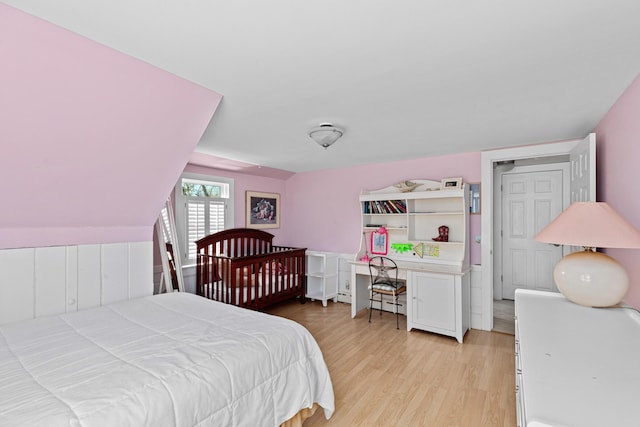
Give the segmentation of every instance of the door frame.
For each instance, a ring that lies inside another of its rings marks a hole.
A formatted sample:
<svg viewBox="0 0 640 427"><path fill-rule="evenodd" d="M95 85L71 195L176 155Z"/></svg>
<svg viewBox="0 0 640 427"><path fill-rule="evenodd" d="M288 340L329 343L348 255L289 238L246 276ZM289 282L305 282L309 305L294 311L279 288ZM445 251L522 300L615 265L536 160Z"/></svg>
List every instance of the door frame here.
<svg viewBox="0 0 640 427"><path fill-rule="evenodd" d="M553 156L568 155L584 138L574 140L504 149L481 152L481 179L483 190L481 196L481 205L483 209L481 217L481 256L482 270L481 303L482 310L480 324L472 324L472 328L490 331L493 327L493 297L494 259L493 255L494 225L494 163L506 161L530 159Z"/></svg>
<svg viewBox="0 0 640 427"><path fill-rule="evenodd" d="M566 209L570 203L570 168L569 159L565 162L560 162L533 164L517 166L508 171L494 171L494 177L493 190L495 195L494 200L494 216L493 221L494 225L502 223L502 212L503 194L500 190L501 178L505 175L517 173L532 173L550 171L560 171L562 178L562 201L561 199L562 210ZM502 259L503 242L500 234L500 227L494 226L494 270L498 273L503 270ZM502 299L502 283L494 276L492 299ZM562 256L566 255L568 247L562 245Z"/></svg>

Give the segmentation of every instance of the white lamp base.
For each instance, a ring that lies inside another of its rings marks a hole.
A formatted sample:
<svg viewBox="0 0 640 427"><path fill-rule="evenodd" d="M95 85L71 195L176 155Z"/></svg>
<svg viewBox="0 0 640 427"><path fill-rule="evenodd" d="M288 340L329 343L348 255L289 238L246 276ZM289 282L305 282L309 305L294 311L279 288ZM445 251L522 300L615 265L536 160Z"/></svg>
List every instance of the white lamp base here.
<svg viewBox="0 0 640 427"><path fill-rule="evenodd" d="M618 304L627 293L629 280L626 271L617 261L607 255L602 253L587 250L567 255L559 261L554 270L555 283L562 294L571 301L580 305L594 307L608 307Z"/></svg>

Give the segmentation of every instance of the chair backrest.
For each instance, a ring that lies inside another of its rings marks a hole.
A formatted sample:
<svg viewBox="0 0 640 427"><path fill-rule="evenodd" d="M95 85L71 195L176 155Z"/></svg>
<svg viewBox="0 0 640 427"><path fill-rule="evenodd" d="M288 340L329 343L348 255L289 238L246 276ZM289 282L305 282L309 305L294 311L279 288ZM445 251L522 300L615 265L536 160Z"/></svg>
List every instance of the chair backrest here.
<svg viewBox="0 0 640 427"><path fill-rule="evenodd" d="M374 256L369 261L369 268L371 279L371 284L385 284L397 287L398 279L398 268L396 263L392 259L381 256Z"/></svg>

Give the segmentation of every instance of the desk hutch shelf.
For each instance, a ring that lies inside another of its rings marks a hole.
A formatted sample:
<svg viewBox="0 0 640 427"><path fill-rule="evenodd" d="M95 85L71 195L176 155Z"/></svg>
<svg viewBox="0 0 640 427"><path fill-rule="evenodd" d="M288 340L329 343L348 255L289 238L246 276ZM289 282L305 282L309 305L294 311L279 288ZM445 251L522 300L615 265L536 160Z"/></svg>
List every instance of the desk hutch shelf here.
<svg viewBox="0 0 640 427"><path fill-rule="evenodd" d="M370 234L383 226L387 229L389 247L387 257L403 261L445 264L462 267L469 265L468 224L468 189L465 183L460 189L450 190L440 190L440 181L414 180L417 185L413 191L404 193L394 186L372 191L363 191L360 196L362 219L362 236L360 250L356 257L357 261L367 253L371 256ZM449 242L436 242L431 239L439 236L438 228L443 225L449 227Z"/></svg>
<svg viewBox="0 0 640 427"><path fill-rule="evenodd" d="M401 311L407 314L407 330L418 329L454 336L461 343L464 334L469 327L470 315L468 220L469 211L468 188L466 184L456 189L441 189L441 181L413 180L415 187L411 192L402 192L398 186L394 185L381 189L363 191L359 198L362 219L360 248L352 265L352 316L368 305L368 266L365 255L372 257L371 235L383 226L386 230L388 247L386 256L396 261L401 269L401 276L407 282L406 309ZM435 241L441 226L447 226L449 240L445 242Z"/></svg>

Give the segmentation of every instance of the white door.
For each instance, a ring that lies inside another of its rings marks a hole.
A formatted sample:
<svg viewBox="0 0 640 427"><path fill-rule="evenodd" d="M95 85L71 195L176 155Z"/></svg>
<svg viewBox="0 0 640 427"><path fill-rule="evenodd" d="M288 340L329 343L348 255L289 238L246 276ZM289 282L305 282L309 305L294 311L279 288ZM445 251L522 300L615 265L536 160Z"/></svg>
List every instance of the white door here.
<svg viewBox="0 0 640 427"><path fill-rule="evenodd" d="M553 268L562 256L562 247L534 241L533 237L563 210L563 169L554 170L506 173L502 175L502 285L502 299L514 299L514 290L520 288L553 291L557 291L553 278Z"/></svg>
<svg viewBox="0 0 640 427"><path fill-rule="evenodd" d="M591 133L574 148L570 153L570 172L571 203L578 201L596 201L596 176L595 172L596 168L595 133Z"/></svg>

